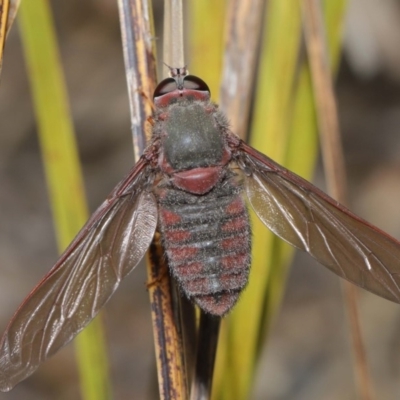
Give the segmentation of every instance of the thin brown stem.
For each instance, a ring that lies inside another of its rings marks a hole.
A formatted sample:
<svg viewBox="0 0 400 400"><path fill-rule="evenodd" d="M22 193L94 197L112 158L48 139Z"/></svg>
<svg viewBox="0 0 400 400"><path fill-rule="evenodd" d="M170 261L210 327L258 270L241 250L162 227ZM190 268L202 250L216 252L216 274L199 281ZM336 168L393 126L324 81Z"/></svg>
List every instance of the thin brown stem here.
<svg viewBox="0 0 400 400"><path fill-rule="evenodd" d="M119 6L124 56L130 107L134 152L136 159L141 156L148 138L144 133L149 132L147 122L152 113L152 105L151 100L156 84L155 54L152 25L151 5L145 0L119 0ZM178 329L177 314L173 306L173 291L170 279L168 267L165 262L164 251L157 233L150 247L147 268L149 280L148 288L150 300L155 347L160 398L164 400L184 400L188 398L188 393L183 356L181 334L182 330Z"/></svg>
<svg viewBox="0 0 400 400"><path fill-rule="evenodd" d="M151 99L155 88L156 82L155 50L151 22L151 4L146 0L118 0L123 49L129 101L133 143L135 160L138 160L144 149L148 138L145 133L148 132L147 127L147 119L152 114L151 103L144 98Z"/></svg>
<svg viewBox="0 0 400 400"><path fill-rule="evenodd" d="M220 104L221 108L228 116L233 131L245 141L248 132L249 118L255 76L257 57L257 51L261 37L264 2L261 0L233 0L228 3L227 19L225 24L226 28L223 71L220 94Z"/></svg>
<svg viewBox="0 0 400 400"><path fill-rule="evenodd" d="M179 358L182 366L181 370L176 372L182 376L180 378L184 386L182 386L182 396L187 399L189 395L190 381L194 370L194 366L196 337L196 329L195 310L193 304L183 297L176 283L172 285L173 289L172 303L171 306L174 312L174 322L177 335L174 341L170 343L171 350L173 346L175 357ZM183 15L183 7L182 0L166 0L164 4L164 21L163 62L171 67L181 67L185 66L184 57ZM164 75L168 75L169 68L164 66Z"/></svg>
<svg viewBox="0 0 400 400"><path fill-rule="evenodd" d="M149 251L148 264L149 282L148 287L152 312L153 331L154 337L158 379L160 395L160 399L165 400L184 400L188 398L187 382L185 376L181 337L176 320L176 315L172 306L173 302L171 296L171 285L169 277L169 270L165 260L164 251L160 243L160 239L157 233L151 245Z"/></svg>
<svg viewBox="0 0 400 400"><path fill-rule="evenodd" d="M8 0L0 0L0 74L1 72L2 63L6 36L7 32L9 28L9 15L10 1Z"/></svg>
<svg viewBox="0 0 400 400"><path fill-rule="evenodd" d="M319 128L321 139L323 157L329 193L341 203L347 204L346 179L343 154L340 137L337 106L333 88L332 75L328 58L323 19L320 0L302 0L302 6L305 36L312 77L317 110ZM372 393L371 380L369 373L366 353L362 338L357 301L356 287L344 281L344 290L351 332L355 362L355 372L357 377L359 398L365 400L373 399Z"/></svg>

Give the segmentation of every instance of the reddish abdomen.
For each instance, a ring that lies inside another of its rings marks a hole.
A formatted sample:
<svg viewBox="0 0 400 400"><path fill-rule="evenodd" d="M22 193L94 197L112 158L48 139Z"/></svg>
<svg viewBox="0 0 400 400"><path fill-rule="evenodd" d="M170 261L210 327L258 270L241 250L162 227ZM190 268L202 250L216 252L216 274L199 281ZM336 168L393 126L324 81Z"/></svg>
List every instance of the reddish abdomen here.
<svg viewBox="0 0 400 400"><path fill-rule="evenodd" d="M247 282L250 265L251 236L248 213L244 201L240 195L241 187L231 178L225 178L207 194L197 195L172 187L163 188L159 193L160 219L160 225L164 244L172 274L178 281L181 288L189 298L193 300L205 311L211 314L222 316L232 308Z"/></svg>

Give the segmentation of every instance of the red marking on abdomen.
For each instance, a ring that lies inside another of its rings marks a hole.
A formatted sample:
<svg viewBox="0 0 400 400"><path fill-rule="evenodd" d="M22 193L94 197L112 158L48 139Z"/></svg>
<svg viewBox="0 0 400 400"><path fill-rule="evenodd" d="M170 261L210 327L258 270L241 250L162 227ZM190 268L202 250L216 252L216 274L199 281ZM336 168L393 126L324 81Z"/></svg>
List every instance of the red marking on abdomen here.
<svg viewBox="0 0 400 400"><path fill-rule="evenodd" d="M213 293L212 289L216 278L220 287L221 286L218 290L214 290L214 294L219 294L220 296L227 291L241 290L247 281L247 276L244 274L220 273L217 277L213 275L207 276L196 277L192 279L188 280L184 282L185 289L189 292L195 297L203 295L206 293ZM222 294L221 293L221 287L226 290L222 290Z"/></svg>
<svg viewBox="0 0 400 400"><path fill-rule="evenodd" d="M198 252L198 248L182 245L182 247L178 248L171 248L168 255L173 264L174 263L180 263L184 261L188 261L188 262L195 257L197 252Z"/></svg>
<svg viewBox="0 0 400 400"><path fill-rule="evenodd" d="M221 247L225 250L228 251L233 249L237 246L238 242L238 238L237 237L233 237L231 238L223 239L221 243Z"/></svg>
<svg viewBox="0 0 400 400"><path fill-rule="evenodd" d="M188 278L186 277L191 277L204 273L204 265L200 262L193 262L191 263L184 263L176 266L175 268L175 272L180 275L184 279Z"/></svg>
<svg viewBox="0 0 400 400"><path fill-rule="evenodd" d="M182 230L177 230L179 231L166 231L165 234L165 238L172 243L177 243L177 244L185 241L189 239L191 235L190 232Z"/></svg>
<svg viewBox="0 0 400 400"><path fill-rule="evenodd" d="M247 219L238 217L231 220L225 223L221 228L222 231L227 232L239 232L247 227L248 223Z"/></svg>
<svg viewBox="0 0 400 400"><path fill-rule="evenodd" d="M246 251L246 253L241 254L229 255L224 256L221 261L221 265L224 271L226 270L235 271L239 271L242 267L244 265L248 262L249 256Z"/></svg>
<svg viewBox="0 0 400 400"><path fill-rule="evenodd" d="M226 208L226 213L230 215L233 215L238 214L243 212L243 201L241 197L238 197L238 198L231 202Z"/></svg>
<svg viewBox="0 0 400 400"><path fill-rule="evenodd" d="M228 273L224 274L221 274L220 278L223 285L231 288L230 290L240 289L244 287L246 285L247 281L247 275L240 273L232 274L234 273Z"/></svg>
<svg viewBox="0 0 400 400"><path fill-rule="evenodd" d="M169 210L164 208L160 208L161 217L165 225L173 225L178 223L182 220L181 219L180 215L173 212Z"/></svg>

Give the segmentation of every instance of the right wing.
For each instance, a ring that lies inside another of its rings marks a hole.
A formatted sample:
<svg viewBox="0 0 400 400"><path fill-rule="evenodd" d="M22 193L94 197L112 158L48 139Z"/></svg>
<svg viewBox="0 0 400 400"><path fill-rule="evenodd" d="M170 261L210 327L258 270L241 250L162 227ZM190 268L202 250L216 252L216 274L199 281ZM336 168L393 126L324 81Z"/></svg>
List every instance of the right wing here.
<svg viewBox="0 0 400 400"><path fill-rule="evenodd" d="M250 202L256 213L263 223L275 234L292 245L308 253L336 274L363 288L392 301L400 303L400 242L356 215L308 182L242 142L241 147L245 155L242 160L251 174L246 178L246 191Z"/></svg>

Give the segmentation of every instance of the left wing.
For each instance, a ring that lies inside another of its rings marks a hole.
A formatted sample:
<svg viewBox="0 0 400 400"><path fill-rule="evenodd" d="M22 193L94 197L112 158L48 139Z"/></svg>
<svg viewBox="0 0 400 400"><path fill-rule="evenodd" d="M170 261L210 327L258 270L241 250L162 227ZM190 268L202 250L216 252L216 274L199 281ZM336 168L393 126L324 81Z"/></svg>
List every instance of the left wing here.
<svg viewBox="0 0 400 400"><path fill-rule="evenodd" d="M157 222L157 203L152 193L142 188L141 183L147 179L147 162L142 158L128 175L114 190L105 202L99 207L63 254L56 264L24 301L14 315L0 341L0 390L7 391L35 371L39 364L45 360L70 341L93 319L117 288L122 280L139 262L148 248L153 237Z"/></svg>

